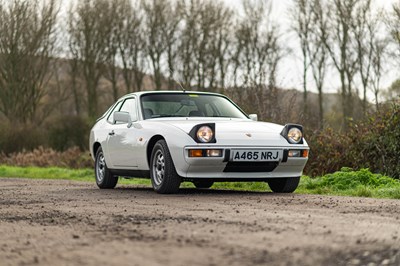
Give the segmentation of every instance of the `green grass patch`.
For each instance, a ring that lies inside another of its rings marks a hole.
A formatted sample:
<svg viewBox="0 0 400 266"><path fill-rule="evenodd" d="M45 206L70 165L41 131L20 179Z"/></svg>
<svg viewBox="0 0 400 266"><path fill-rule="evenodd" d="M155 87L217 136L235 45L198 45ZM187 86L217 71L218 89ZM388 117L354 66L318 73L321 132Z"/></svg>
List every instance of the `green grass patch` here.
<svg viewBox="0 0 400 266"><path fill-rule="evenodd" d="M371 173L368 169L362 169L358 171L354 171L348 168L342 168L341 171L316 178L311 178L307 176L303 176L296 193L350 196L366 197L383 198L400 199L400 181L383 175ZM34 167L26 167L4 166L0 166L0 177L14 177L38 179L58 179L79 181L94 182L94 173L93 169L69 169L53 167L48 168ZM213 185L213 189L224 189L246 191L271 191L265 182L218 182ZM134 184L138 185L151 186L150 180L146 179L120 179L119 184ZM194 188L193 184L189 182L184 182L181 187L188 188Z"/></svg>
<svg viewBox="0 0 400 266"><path fill-rule="evenodd" d="M341 171L323 176L322 177L312 178L306 176L302 177L300 185L297 191L298 193L315 194L337 195L380 198L400 199L400 181L384 175L371 173L368 169L362 169L358 171L354 171L348 168L342 168Z"/></svg>
<svg viewBox="0 0 400 266"><path fill-rule="evenodd" d="M94 174L94 170L89 168L81 169L70 169L54 167L24 167L8 166L2 165L0 168L0 177L28 178L35 179L50 179L71 180L76 181L95 182ZM150 185L150 181L145 179L121 179L119 182L122 184L137 184Z"/></svg>
<svg viewBox="0 0 400 266"><path fill-rule="evenodd" d="M94 180L93 176L94 172L90 169L69 169L54 167L45 168L37 167L26 167L8 166L2 165L0 168L0 177L16 177L38 179L60 179L69 180L90 181Z"/></svg>

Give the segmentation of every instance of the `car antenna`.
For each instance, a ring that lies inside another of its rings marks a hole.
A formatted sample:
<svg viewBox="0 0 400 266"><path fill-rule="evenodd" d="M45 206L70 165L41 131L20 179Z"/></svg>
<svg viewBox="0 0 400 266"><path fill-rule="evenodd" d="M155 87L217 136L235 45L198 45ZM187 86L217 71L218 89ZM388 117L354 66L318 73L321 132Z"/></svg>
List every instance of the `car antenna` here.
<svg viewBox="0 0 400 266"><path fill-rule="evenodd" d="M174 80L181 88L183 92L186 92L186 90L183 86L180 81L174 78L173 78L173 82ZM170 68L169 71L172 75L171 76L173 77L173 72Z"/></svg>
<svg viewBox="0 0 400 266"><path fill-rule="evenodd" d="M186 92L186 90L179 81L176 81L181 88L183 92Z"/></svg>

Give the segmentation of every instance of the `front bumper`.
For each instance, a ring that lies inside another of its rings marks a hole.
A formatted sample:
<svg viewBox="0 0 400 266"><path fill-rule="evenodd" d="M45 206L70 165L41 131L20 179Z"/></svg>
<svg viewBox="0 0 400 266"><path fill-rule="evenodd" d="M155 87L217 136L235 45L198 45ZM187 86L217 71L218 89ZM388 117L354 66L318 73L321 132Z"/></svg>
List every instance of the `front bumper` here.
<svg viewBox="0 0 400 266"><path fill-rule="evenodd" d="M186 146L183 151L183 155L185 162L181 167L177 165L176 166L178 173L185 178L225 179L252 179L296 177L301 176L308 159L307 157L288 157L288 151L294 149L299 150L309 150L309 146L287 147L236 147L232 146L228 147L221 146L201 147L207 149L223 149L222 157L189 157L188 149L199 149L199 146ZM231 156L230 151L233 149L244 149L248 150L257 149L267 149L282 150L284 155L277 162L233 162Z"/></svg>

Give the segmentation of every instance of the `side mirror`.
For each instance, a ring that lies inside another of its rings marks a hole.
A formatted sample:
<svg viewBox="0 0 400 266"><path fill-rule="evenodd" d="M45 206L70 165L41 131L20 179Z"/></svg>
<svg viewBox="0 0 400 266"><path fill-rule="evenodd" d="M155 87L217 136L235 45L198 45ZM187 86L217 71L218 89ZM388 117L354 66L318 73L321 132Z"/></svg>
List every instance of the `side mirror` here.
<svg viewBox="0 0 400 266"><path fill-rule="evenodd" d="M128 124L127 126L129 129L132 125L132 122L131 117L129 113L130 112L114 112L114 117L113 115L114 120L114 124L116 122L126 123Z"/></svg>
<svg viewBox="0 0 400 266"><path fill-rule="evenodd" d="M258 121L258 115L256 114L251 114L250 113L249 118L254 121Z"/></svg>

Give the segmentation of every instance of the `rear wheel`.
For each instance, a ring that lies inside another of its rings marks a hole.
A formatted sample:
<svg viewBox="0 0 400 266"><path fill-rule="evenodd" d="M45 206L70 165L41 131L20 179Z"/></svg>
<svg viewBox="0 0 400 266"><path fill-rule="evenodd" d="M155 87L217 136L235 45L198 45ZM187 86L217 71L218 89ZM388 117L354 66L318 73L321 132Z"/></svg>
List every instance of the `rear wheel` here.
<svg viewBox="0 0 400 266"><path fill-rule="evenodd" d="M118 176L112 175L110 171L107 166L102 148L100 147L97 151L96 155L95 164L95 171L96 183L99 188L104 189L114 189L118 181Z"/></svg>
<svg viewBox="0 0 400 266"><path fill-rule="evenodd" d="M195 187L200 189L203 188L209 188L215 183L211 181L197 180L199 181L193 181L193 183Z"/></svg>
<svg viewBox="0 0 400 266"><path fill-rule="evenodd" d="M268 184L272 191L276 193L290 193L294 192L297 188L300 180L300 177L292 177L290 178L276 178L268 180Z"/></svg>
<svg viewBox="0 0 400 266"><path fill-rule="evenodd" d="M165 140L159 140L155 145L152 151L150 163L150 173L152 185L154 189L157 193L166 194L170 194L178 192L181 181L180 177L177 173L175 167L173 163L172 158Z"/></svg>

